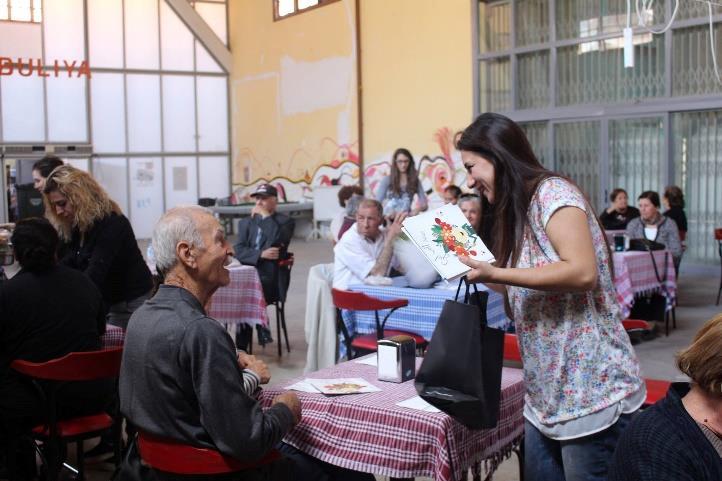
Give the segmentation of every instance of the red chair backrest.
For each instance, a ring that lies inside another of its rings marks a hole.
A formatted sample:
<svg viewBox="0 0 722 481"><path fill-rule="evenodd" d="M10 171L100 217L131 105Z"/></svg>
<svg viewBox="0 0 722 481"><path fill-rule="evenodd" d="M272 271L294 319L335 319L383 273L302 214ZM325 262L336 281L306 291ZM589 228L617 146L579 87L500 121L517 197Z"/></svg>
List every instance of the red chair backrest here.
<svg viewBox="0 0 722 481"><path fill-rule="evenodd" d="M522 362L522 360L518 344L517 336L514 334L506 333L504 339L504 359L510 361Z"/></svg>
<svg viewBox="0 0 722 481"><path fill-rule="evenodd" d="M670 381L651 379L645 379L647 394L644 405L651 405L655 403L666 396L668 390L671 384Z"/></svg>
<svg viewBox="0 0 722 481"><path fill-rule="evenodd" d="M722 241L722 228L715 228L714 231L715 239L719 241Z"/></svg>
<svg viewBox="0 0 722 481"><path fill-rule="evenodd" d="M37 379L64 381L84 381L107 378L114 378L119 376L123 347L102 350L82 352L72 352L60 358L40 363L21 360L16 360L11 363L11 367L18 372Z"/></svg>
<svg viewBox="0 0 722 481"><path fill-rule="evenodd" d="M208 475L238 472L271 463L281 457L280 452L274 449L270 451L258 461L253 463L245 463L223 454L216 450L195 447L159 437L139 431L138 440L138 446L141 458L145 463L155 469L170 473L192 475Z"/></svg>
<svg viewBox="0 0 722 481"><path fill-rule="evenodd" d="M364 293L332 288L332 295L334 304L337 308L342 309L360 311L372 311L404 307L408 305L408 299L399 299L383 300L369 296Z"/></svg>
<svg viewBox="0 0 722 481"><path fill-rule="evenodd" d="M285 267L290 269L294 264L294 258L293 254L289 253L289 257L285 259L280 259L278 262L278 266L281 267Z"/></svg>
<svg viewBox="0 0 722 481"><path fill-rule="evenodd" d="M622 322L623 326L627 331L634 330L651 330L651 325L647 321L635 319L624 319Z"/></svg>

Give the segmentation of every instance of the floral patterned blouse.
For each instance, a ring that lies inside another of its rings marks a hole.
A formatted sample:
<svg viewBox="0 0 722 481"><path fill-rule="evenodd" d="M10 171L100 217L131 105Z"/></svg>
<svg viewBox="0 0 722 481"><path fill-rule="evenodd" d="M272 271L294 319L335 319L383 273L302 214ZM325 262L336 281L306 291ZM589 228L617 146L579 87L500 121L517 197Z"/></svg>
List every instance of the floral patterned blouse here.
<svg viewBox="0 0 722 481"><path fill-rule="evenodd" d="M526 388L525 402L541 423L554 424L579 418L610 406L642 388L643 382L639 374L639 365L629 339L621 323L621 315L608 262L609 256L604 233L600 228L593 211L580 191L568 181L558 177L551 177L541 182L528 210L529 222L516 268L540 267L560 260L545 231L548 221L559 208L570 206L577 207L586 213L597 257L598 285L591 291L570 293L548 292L512 286L508 287L509 300L516 326L522 356Z"/></svg>

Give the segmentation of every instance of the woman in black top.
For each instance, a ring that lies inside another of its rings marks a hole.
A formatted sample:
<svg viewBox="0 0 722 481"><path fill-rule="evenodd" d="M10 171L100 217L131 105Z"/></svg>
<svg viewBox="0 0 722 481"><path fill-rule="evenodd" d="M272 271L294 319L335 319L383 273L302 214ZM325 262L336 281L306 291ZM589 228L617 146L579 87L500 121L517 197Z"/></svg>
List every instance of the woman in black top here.
<svg viewBox="0 0 722 481"><path fill-rule="evenodd" d="M61 357L71 352L96 350L101 348L100 336L105 330L105 319L100 292L91 280L78 271L57 264L58 234L46 219L28 218L18 222L12 236L12 243L21 269L14 277L0 285L0 451L6 450L11 479L30 479L35 455L30 451L27 463L16 463L20 437L34 425L43 421L46 410L43 399L27 379L10 368L11 361L19 359L35 362L42 362ZM57 393L59 417L82 415L102 410L112 398L115 387L113 380L67 383Z"/></svg>
<svg viewBox="0 0 722 481"><path fill-rule="evenodd" d="M108 311L107 322L125 328L132 312L147 299L152 288L152 277L139 249L131 225L118 206L90 175L69 165L65 165L55 169L47 179L44 194L49 218L58 229L61 239L69 243L61 263L84 272L99 287Z"/></svg>
<svg viewBox="0 0 722 481"><path fill-rule="evenodd" d="M619 188L615 188L610 195L610 199L611 205L600 216L600 220L605 230L622 230L626 229L628 222L633 219L640 216L639 209L628 205L628 196L626 190Z"/></svg>
<svg viewBox="0 0 722 481"><path fill-rule="evenodd" d="M684 211L685 202L684 201L684 195L681 188L673 185L666 187L663 196L663 201L667 209L664 213L665 216L672 219L676 222L680 234L680 238L683 242L686 237L686 233L688 228L686 215Z"/></svg>

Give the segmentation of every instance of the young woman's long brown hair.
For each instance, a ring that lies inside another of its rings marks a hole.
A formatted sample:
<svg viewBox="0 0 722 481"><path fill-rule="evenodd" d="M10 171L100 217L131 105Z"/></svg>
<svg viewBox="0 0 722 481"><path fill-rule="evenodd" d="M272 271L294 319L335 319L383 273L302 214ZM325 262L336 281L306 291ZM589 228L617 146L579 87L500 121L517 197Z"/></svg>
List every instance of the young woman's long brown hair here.
<svg viewBox="0 0 722 481"><path fill-rule="evenodd" d="M409 150L404 148L397 148L392 157L391 173L390 180L389 191L397 196L402 196L401 183L401 173L396 163L397 156L400 154L404 155L410 159L409 165L406 171L407 178L405 190L411 199L418 191L418 186L419 182L418 175L415 165L413 156Z"/></svg>
<svg viewBox="0 0 722 481"><path fill-rule="evenodd" d="M571 179L548 170L539 162L523 130L509 118L495 113L483 113L457 137L456 146L457 150L473 152L487 159L494 166L494 204L484 202L482 221L482 238L490 247L497 260L496 266L515 266L519 257L528 223L528 210L538 185L544 180L550 177L562 177L576 186ZM594 214L593 208L587 200L587 207ZM610 252L610 269L613 274Z"/></svg>
<svg viewBox="0 0 722 481"><path fill-rule="evenodd" d="M82 233L88 232L95 222L113 213L122 214L120 207L108 195L105 191L91 175L69 165L63 165L52 171L46 182L43 196L46 207L46 214L53 225L57 228L62 239L68 242L72 237L72 232L75 227ZM73 219L69 222L58 216L48 200L48 194L56 190L63 195L74 209Z"/></svg>

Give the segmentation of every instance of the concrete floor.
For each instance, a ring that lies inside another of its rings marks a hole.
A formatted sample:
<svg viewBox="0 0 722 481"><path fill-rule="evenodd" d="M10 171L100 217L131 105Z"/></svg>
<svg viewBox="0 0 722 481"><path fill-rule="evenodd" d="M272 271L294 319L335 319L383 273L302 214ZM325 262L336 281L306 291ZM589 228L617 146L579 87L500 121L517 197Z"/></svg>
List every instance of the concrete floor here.
<svg viewBox="0 0 722 481"><path fill-rule="evenodd" d="M684 378L674 367L674 356L677 351L688 345L695 333L704 322L722 310L714 304L719 284L719 265L697 266L683 264L679 283L677 317L677 327L667 338L662 334L653 339L636 345L644 376L653 378L674 380ZM329 241L305 241L296 239L290 246L295 255L295 261L287 304L287 324L291 346L291 353L278 358L275 343L262 348L254 343L254 353L269 365L272 375L271 385L301 375L304 367L307 347L304 335L304 321L306 297L306 277L311 266L320 263L332 262L334 255ZM516 456L501 464L494 476L495 481L519 480ZM90 467L88 479L93 480L107 480L111 476L109 471ZM275 324L275 316L269 308L274 341L278 340ZM145 243L141 243L142 252L145 252Z"/></svg>

